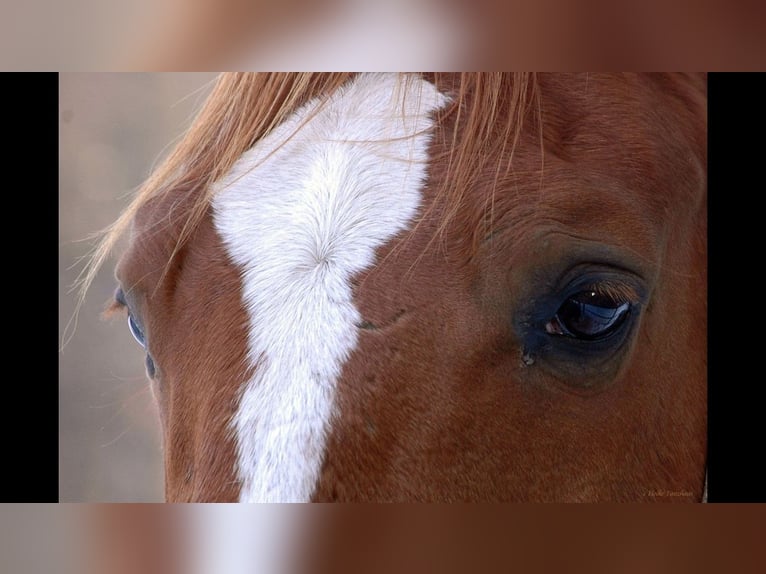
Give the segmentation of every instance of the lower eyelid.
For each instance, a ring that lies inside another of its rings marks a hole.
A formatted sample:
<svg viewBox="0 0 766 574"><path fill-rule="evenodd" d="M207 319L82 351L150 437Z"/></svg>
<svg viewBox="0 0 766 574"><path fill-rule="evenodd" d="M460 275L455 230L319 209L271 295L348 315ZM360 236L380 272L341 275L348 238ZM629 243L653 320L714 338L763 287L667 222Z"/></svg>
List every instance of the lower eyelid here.
<svg viewBox="0 0 766 574"><path fill-rule="evenodd" d="M151 356L147 353L145 362L146 366L147 373L149 377L154 378L156 373L156 368L153 360Z"/></svg>

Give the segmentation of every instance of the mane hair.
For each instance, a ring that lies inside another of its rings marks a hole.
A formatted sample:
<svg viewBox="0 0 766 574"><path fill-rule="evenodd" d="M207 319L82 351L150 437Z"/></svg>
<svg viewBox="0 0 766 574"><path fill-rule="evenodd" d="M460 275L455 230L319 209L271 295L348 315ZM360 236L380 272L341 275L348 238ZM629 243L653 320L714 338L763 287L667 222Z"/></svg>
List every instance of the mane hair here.
<svg viewBox="0 0 766 574"><path fill-rule="evenodd" d="M173 257L189 238L200 222L209 206L215 182L224 176L243 153L282 122L298 107L314 97L324 100L353 77L353 73L226 73L219 76L212 91L191 126L175 148L150 176L118 219L101 233L102 237L77 282L80 286L80 303L98 271L139 210L151 200L173 189L188 189L197 194L183 215L185 219L173 253ZM537 103L538 119L540 114L536 77L533 73L431 73L424 76L451 97L451 104L438 114L437 123L449 119L453 125L451 132L444 131L441 145L447 155L447 169L439 192L446 206L439 225L440 233L461 209L465 191L470 188L492 159L497 161L494 183L510 170L513 150L521 134L525 118L533 104ZM400 74L400 80L405 81L413 74ZM491 213L493 193L488 208Z"/></svg>

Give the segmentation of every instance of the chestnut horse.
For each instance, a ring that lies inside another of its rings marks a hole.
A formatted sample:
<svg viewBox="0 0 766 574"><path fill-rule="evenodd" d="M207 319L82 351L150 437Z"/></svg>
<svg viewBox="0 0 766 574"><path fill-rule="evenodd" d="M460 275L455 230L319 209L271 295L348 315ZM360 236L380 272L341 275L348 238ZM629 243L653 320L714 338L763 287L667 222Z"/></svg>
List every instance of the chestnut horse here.
<svg viewBox="0 0 766 574"><path fill-rule="evenodd" d="M130 328L146 352L147 370L162 418L167 500L176 501L700 501L706 480L707 340L706 77L694 75L414 74L224 74L183 140L149 180L103 242L93 265L97 268L124 229L131 228L131 243L118 264L114 310L126 308Z"/></svg>

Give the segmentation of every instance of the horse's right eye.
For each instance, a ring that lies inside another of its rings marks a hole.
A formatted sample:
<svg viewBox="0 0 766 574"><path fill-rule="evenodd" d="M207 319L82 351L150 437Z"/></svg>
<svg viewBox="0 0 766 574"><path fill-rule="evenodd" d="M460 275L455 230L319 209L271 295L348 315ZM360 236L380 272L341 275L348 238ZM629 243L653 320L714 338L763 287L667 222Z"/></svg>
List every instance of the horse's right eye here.
<svg viewBox="0 0 766 574"><path fill-rule="evenodd" d="M144 334L131 314L128 314L128 323L129 329L131 333L136 340L141 346L142 348L146 349L146 343Z"/></svg>

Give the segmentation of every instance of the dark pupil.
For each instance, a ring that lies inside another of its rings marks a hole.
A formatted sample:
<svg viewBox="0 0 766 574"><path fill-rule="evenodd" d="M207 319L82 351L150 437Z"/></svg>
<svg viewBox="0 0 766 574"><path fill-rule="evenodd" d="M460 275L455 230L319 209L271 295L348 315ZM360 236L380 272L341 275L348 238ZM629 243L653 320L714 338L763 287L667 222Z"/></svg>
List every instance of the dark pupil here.
<svg viewBox="0 0 766 574"><path fill-rule="evenodd" d="M569 298L564 303L559 309L556 316L560 325L569 334L579 338L592 340L602 338L616 330L623 322L628 315L630 304L626 302L620 303L606 296L600 295L592 291L586 291Z"/></svg>

